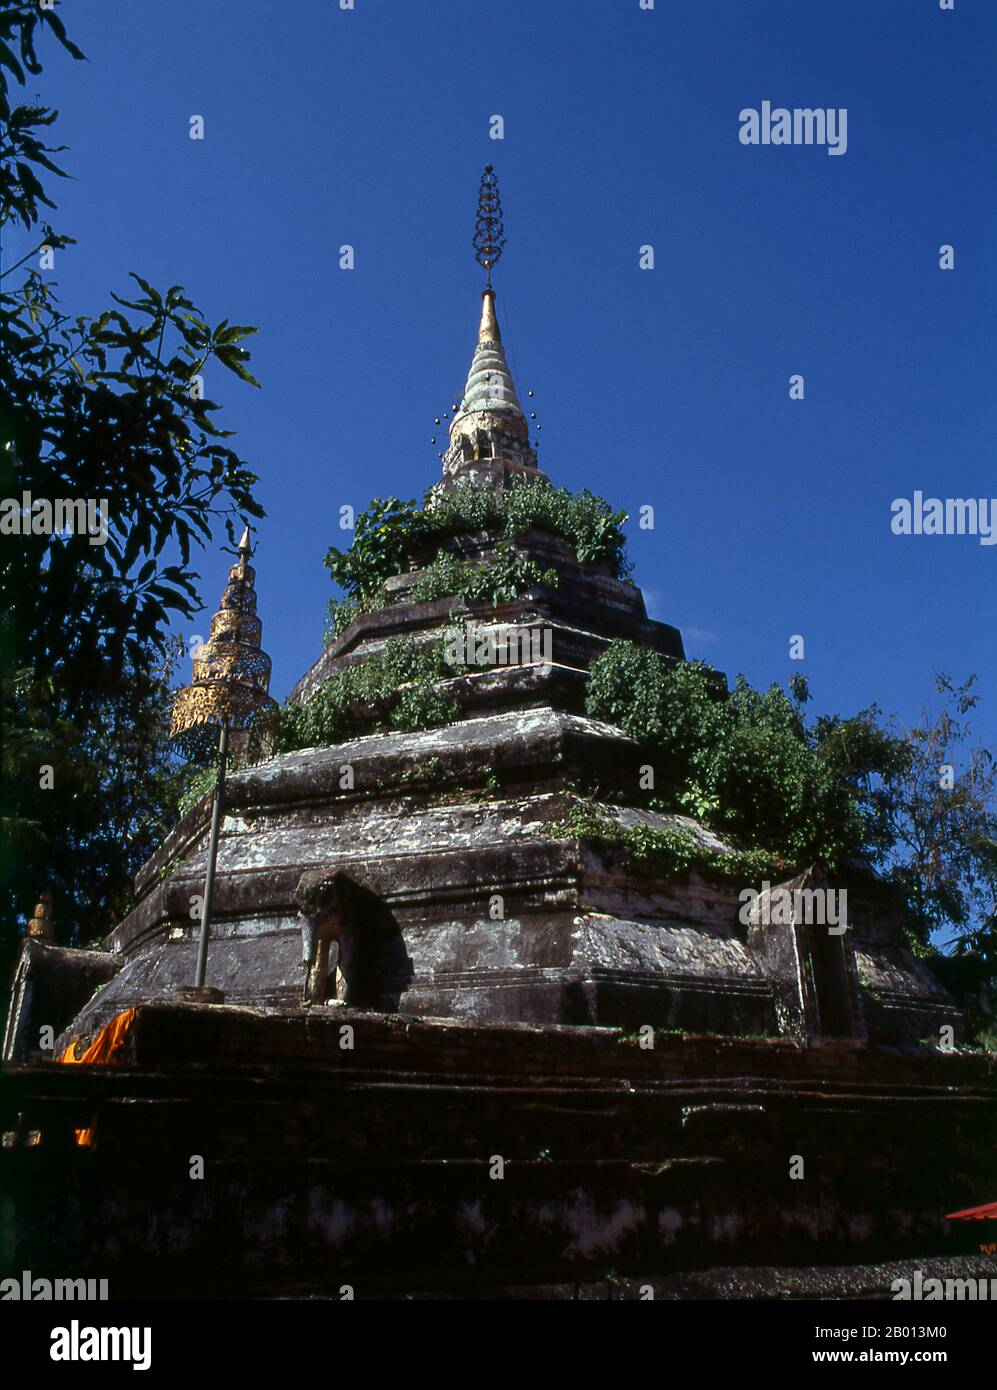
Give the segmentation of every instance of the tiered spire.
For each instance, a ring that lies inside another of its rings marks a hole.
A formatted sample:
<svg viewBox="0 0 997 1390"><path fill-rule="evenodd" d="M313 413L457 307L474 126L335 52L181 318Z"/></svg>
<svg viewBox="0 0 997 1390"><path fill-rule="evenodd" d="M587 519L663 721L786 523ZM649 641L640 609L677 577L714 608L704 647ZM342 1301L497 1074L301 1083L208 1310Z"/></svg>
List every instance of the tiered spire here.
<svg viewBox="0 0 997 1390"><path fill-rule="evenodd" d="M462 424L475 425L475 421L464 422L464 416L487 414L499 417L496 422L517 436L528 437L528 430L505 356L495 309L495 291L489 287L482 293L482 311L477 340L460 408L451 428L451 439L456 428Z"/></svg>
<svg viewBox="0 0 997 1390"><path fill-rule="evenodd" d="M258 729L273 718L278 708L268 694L271 671L270 657L261 649L262 623L256 612L255 571L248 563L251 552L248 527L239 542L237 563L230 568L228 583L223 593L218 611L212 616L209 640L197 652L193 661L193 682L176 693L170 736L179 737L200 726L227 724L232 731Z"/></svg>
<svg viewBox="0 0 997 1390"><path fill-rule="evenodd" d="M505 354L495 308L495 293L490 276L506 242L495 174L490 164L482 176L474 241L475 256L487 275L477 340L462 398L450 426L450 446L444 458L444 476L452 482L469 476L501 487L514 475L540 477L535 454L529 444L529 427L523 413Z"/></svg>

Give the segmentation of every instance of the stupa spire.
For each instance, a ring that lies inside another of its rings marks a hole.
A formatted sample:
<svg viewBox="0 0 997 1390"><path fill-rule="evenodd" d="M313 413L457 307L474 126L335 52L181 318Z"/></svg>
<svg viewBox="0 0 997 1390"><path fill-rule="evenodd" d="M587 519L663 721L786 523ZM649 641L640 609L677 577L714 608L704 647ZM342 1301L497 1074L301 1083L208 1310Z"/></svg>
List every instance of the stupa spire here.
<svg viewBox="0 0 997 1390"><path fill-rule="evenodd" d="M486 274L477 339L462 397L450 426L450 447L444 458L444 476L453 479L469 476L485 478L501 486L513 472L538 477L535 455L529 444L529 433L503 347L495 304L496 293L492 283L492 271L507 243L496 177L492 165L487 165L482 176L473 241L474 255Z"/></svg>

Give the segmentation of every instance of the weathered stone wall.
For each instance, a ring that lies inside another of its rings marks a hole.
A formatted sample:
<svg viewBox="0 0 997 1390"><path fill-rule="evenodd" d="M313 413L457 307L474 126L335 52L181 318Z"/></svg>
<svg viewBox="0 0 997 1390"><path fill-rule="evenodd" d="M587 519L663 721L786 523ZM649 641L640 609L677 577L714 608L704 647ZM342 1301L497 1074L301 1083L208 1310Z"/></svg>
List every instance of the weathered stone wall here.
<svg viewBox="0 0 997 1390"><path fill-rule="evenodd" d="M366 1015L335 1008L284 1016L224 1008L142 1007L121 1068L8 1068L0 1100L0 1128L39 1129L42 1142L0 1150L0 1180L8 1210L0 1262L4 1268L100 1275L131 1294L337 1293L346 1282L360 1295L423 1290L485 1293L500 1285L647 1276L720 1264L819 1264L951 1253L959 1242L944 1213L990 1199L997 1091L993 1061L961 1055L909 1055L662 1035L648 1051L610 1030L477 1026ZM75 1146L73 1128L94 1125L95 1146ZM205 1158L204 1180L189 1177L194 1154ZM789 1177L794 1154L805 1163L802 1181ZM342 1047L346 1023L353 1028L352 1048Z"/></svg>
<svg viewBox="0 0 997 1390"><path fill-rule="evenodd" d="M739 918L739 884L708 881L694 873L679 880L660 877L609 842L572 838L563 827L583 788L607 799L597 803L606 820L660 830L680 825L712 852L724 853L724 843L692 821L620 802L637 784L643 749L609 725L543 707L475 719L411 735L371 735L338 747L290 753L231 777L226 792L209 956L209 980L235 1003L293 1006L302 989L301 924L294 895L301 875L316 870L342 871L383 898L398 922L415 974L399 1005L404 1012L543 1023L650 1025L748 1035L793 1031L776 1013L775 997L800 985L750 944ZM116 1012L144 999L168 998L191 980L205 865L208 805L206 801L187 815L138 877L139 901L108 940L111 980L64 1021L66 1036L92 1033ZM849 940L862 953L860 1001L871 1040L912 1042L959 1018L946 994L900 944L899 921L875 892L855 896ZM339 775L347 763L353 770L353 789L343 791Z"/></svg>
<svg viewBox="0 0 997 1390"><path fill-rule="evenodd" d="M41 1045L42 1030L50 1030L54 1040L74 1019L96 992L115 976L119 962L106 952L64 948L29 938L23 944L12 987L11 1006L5 1029L3 1055L4 1060L49 1060L56 1048L44 1049Z"/></svg>
<svg viewBox="0 0 997 1390"><path fill-rule="evenodd" d="M613 578L602 566L580 564L566 544L541 532L531 532L516 544L523 555L545 569L556 569L560 581L557 589L538 584L513 602L473 605L450 596L429 602L414 602L410 592L424 572L418 569L386 582L386 607L360 615L318 659L292 690L291 698L304 703L334 671L377 653L389 639L404 637L426 642L439 640L446 630L470 621L484 628L492 626L540 627L550 629L554 665L582 676L563 691L579 711L584 703L584 671L612 640L629 639L675 660L685 659L681 635L675 627L648 618L641 590L631 583ZM515 668L492 671L491 691L492 708L517 704ZM494 547L485 537L469 537L451 542L449 548L486 564L493 557ZM465 711L476 707L481 694L466 686L459 691Z"/></svg>

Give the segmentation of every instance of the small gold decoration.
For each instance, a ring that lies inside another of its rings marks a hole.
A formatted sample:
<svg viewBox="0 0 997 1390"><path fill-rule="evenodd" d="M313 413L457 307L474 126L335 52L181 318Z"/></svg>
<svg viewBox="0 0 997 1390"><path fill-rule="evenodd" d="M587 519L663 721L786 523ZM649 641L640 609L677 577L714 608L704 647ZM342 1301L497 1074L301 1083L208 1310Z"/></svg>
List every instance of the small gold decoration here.
<svg viewBox="0 0 997 1390"><path fill-rule="evenodd" d="M50 940L54 939L53 896L50 891L44 890L39 895L39 899L34 910L34 914L28 923L27 933L29 937L44 940Z"/></svg>
<svg viewBox="0 0 997 1390"><path fill-rule="evenodd" d="M271 756L276 738L278 707L268 693L272 661L261 648L262 624L256 612L255 571L247 562L251 553L248 527L238 545L238 562L230 568L229 578L218 609L211 621L209 640L194 653L193 682L176 693L170 736L181 744L196 741L187 737L206 727L227 724L232 733L232 750L243 758Z"/></svg>

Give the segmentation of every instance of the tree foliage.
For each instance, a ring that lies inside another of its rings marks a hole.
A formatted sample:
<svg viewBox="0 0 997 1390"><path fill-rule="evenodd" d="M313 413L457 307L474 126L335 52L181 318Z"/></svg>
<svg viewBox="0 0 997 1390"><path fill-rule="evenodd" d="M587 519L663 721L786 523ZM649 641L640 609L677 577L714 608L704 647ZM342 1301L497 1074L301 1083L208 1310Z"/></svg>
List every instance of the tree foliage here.
<svg viewBox="0 0 997 1390"><path fill-rule="evenodd" d="M943 674L936 681L945 703L935 716L926 710L915 728L896 728L875 706L849 718L823 716L807 724L807 682L796 677L787 693L776 686L760 694L740 676L729 696L718 673L699 662L673 664L650 650L622 641L611 645L592 665L585 708L591 716L609 721L655 750L655 800L662 809L689 814L748 850L757 850L782 863L787 875L815 863L833 870L858 857L880 870L904 895L908 933L914 943L926 948L934 933L947 933L993 960L994 901L997 890L997 824L994 801L997 768L989 751L969 747L968 714L978 701L973 678L959 687Z"/></svg>
<svg viewBox="0 0 997 1390"><path fill-rule="evenodd" d="M414 500L404 501L390 497L373 499L366 510L359 514L356 519L353 544L345 552L330 546L323 562L334 582L342 587L351 601L368 604L378 596L384 580L405 570L408 555L414 546L419 511Z"/></svg>
<svg viewBox="0 0 997 1390"><path fill-rule="evenodd" d="M88 938L127 902L131 875L175 809L178 790L174 760L163 745L174 619L191 619L201 606L192 559L223 521L232 540L236 523L261 515L250 466L225 442L231 433L216 422L218 407L199 386L223 369L253 384L242 342L256 330L225 320L213 327L178 284L162 292L133 272L135 290L92 315L65 315L40 252L66 252L73 239L40 222L43 210L55 207L47 182L64 174L56 159L63 147L47 143L58 113L14 99L13 90L42 71L35 43L48 34L74 58L83 59L54 10L31 3L5 5L0 24L0 222L28 234L31 251L4 273L0 298L0 494L5 498L107 502L106 544L81 529L47 535L42 517L30 513L0 544L4 736L4 903L7 928L28 912L42 886L55 888L57 919L67 939ZM54 768L52 787L41 787L40 767Z"/></svg>
<svg viewBox="0 0 997 1390"><path fill-rule="evenodd" d="M220 441L226 434L211 419L217 405L192 393L191 383L212 361L248 376L237 341L253 330L222 324L212 330L178 286L162 295L136 275L142 293L132 301L111 297L135 314L134 324L119 309L65 323L39 271L29 272L19 295L3 294L7 316L0 334L4 364L0 369L0 397L4 403L5 497L25 492L42 499L105 499L109 510L106 544L81 531L61 537L29 533L4 546L2 571L5 590L12 596L14 650L42 677L57 671L61 694L76 710L113 691L123 656L134 666L148 664L148 652L165 655L171 613L190 619L200 606L190 562L193 548L211 538L216 518L226 519L232 540L233 517L261 514L251 492L255 477L235 452Z"/></svg>
<svg viewBox="0 0 997 1390"><path fill-rule="evenodd" d="M997 813L995 807L997 764L991 751L973 745L968 717L979 701L975 675L959 685L942 672L935 679L935 693L942 698L939 707L924 706L917 724L896 733L899 756L873 768L860 787L869 822L877 827L877 860L888 865L892 879L902 887L907 902L909 928L917 940L925 946L936 932L954 929L964 944L993 954L993 942L984 940L988 931L992 934L997 886ZM818 721L816 736L823 747L833 746L838 757L854 768L857 760L868 756L862 750L868 732L840 720Z"/></svg>
<svg viewBox="0 0 997 1390"><path fill-rule="evenodd" d="M6 724L0 769L5 791L6 849L17 858L5 865L13 885L23 884L22 912L28 909L41 884L53 892L60 938L91 945L117 923L129 905L132 878L170 829L190 770L175 755L167 742L171 705L170 676L179 648L157 669L129 669L120 677L115 694L90 706L86 717L75 722L66 715L55 684L33 680L28 670L5 677Z"/></svg>

